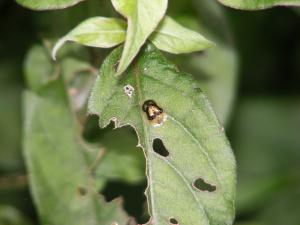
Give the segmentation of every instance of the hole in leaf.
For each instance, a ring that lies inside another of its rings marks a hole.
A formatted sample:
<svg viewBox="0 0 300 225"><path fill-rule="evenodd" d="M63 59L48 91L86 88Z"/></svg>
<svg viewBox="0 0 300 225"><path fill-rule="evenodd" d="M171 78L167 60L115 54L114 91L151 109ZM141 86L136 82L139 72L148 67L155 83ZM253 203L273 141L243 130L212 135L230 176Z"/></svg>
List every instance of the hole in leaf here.
<svg viewBox="0 0 300 225"><path fill-rule="evenodd" d="M210 184L205 182L204 179L200 178L197 178L193 183L193 187L197 189L197 190L204 191L212 192L216 190L216 186Z"/></svg>
<svg viewBox="0 0 300 225"><path fill-rule="evenodd" d="M165 147L161 139L157 138L153 140L153 146L152 146L154 151L158 154L164 157L168 157L169 156L169 152L168 151Z"/></svg>
<svg viewBox="0 0 300 225"><path fill-rule="evenodd" d="M170 218L169 221L171 225L178 225L179 224L177 220L174 218Z"/></svg>
<svg viewBox="0 0 300 225"><path fill-rule="evenodd" d="M86 188L82 187L78 187L78 189L77 190L79 195L81 196L85 196L87 193L87 192Z"/></svg>
<svg viewBox="0 0 300 225"><path fill-rule="evenodd" d="M197 88L194 88L195 92L201 93L202 91L203 90L199 87L195 87Z"/></svg>
<svg viewBox="0 0 300 225"><path fill-rule="evenodd" d="M147 186L147 184L145 181L134 185L123 182L117 181L109 181L101 192L102 195L104 195L106 201L109 202L118 197L122 197L123 201L123 206L126 212L137 220L138 224L145 224L149 219L150 218L148 214L145 214L146 211L145 208L147 206L146 202L146 198L144 194L144 192ZM131 224L129 220L127 225Z"/></svg>

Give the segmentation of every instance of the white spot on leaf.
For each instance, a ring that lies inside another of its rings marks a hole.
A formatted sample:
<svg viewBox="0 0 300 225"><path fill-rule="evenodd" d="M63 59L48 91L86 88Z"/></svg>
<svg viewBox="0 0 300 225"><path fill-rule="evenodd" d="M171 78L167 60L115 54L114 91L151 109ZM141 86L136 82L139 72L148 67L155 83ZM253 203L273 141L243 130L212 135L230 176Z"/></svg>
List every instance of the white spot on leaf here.
<svg viewBox="0 0 300 225"><path fill-rule="evenodd" d="M134 92L134 88L130 85L129 84L123 87L124 92L127 96L131 98Z"/></svg>

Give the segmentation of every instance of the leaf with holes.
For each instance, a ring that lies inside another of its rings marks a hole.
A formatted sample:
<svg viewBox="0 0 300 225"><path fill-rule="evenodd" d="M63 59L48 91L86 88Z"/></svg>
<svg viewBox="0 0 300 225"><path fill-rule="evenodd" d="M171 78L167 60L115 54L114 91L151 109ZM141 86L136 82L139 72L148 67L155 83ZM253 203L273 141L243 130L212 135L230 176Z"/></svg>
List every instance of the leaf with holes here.
<svg viewBox="0 0 300 225"><path fill-rule="evenodd" d="M276 6L300 6L300 0L217 0L223 4L234 8L241 9L256 10L268 8Z"/></svg>
<svg viewBox="0 0 300 225"><path fill-rule="evenodd" d="M36 10L44 10L57 9L61 9L69 7L74 5L84 0L16 0L16 2L25 7Z"/></svg>
<svg viewBox="0 0 300 225"><path fill-rule="evenodd" d="M167 8L168 0L112 0L114 8L128 20L128 25L125 44L121 59L118 68L118 74L122 74L127 68L134 58L138 53L141 47L145 42L149 36L155 29L165 14Z"/></svg>
<svg viewBox="0 0 300 225"><path fill-rule="evenodd" d="M54 47L52 53L52 58L55 59L57 51L62 47L65 42L70 41L79 43L86 46L105 48L113 47L123 42L125 38L126 28L126 24L123 20L114 18L94 17L86 20L81 23L58 41Z"/></svg>
<svg viewBox="0 0 300 225"><path fill-rule="evenodd" d="M177 222L182 225L227 225L232 224L234 213L235 179L235 162L231 148L220 125L208 101L199 87L199 83L193 80L191 76L181 72L166 60L153 45L147 45L141 52L136 61L121 78L116 75L115 65L121 56L121 48L116 49L104 62L99 75L93 88L89 103L89 109L90 113L99 115L99 125L104 128L112 119L117 127L128 125L134 127L139 137L139 145L145 150L148 184L147 192L148 204L151 216L151 222L155 225L164 225ZM157 143L157 138L163 142Z"/></svg>

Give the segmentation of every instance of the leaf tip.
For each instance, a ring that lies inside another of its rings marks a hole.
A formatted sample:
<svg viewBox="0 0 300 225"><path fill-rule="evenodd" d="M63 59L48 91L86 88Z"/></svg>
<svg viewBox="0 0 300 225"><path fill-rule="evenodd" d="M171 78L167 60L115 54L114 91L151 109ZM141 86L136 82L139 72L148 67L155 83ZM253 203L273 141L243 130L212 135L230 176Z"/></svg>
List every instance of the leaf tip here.
<svg viewBox="0 0 300 225"><path fill-rule="evenodd" d="M216 46L218 45L216 43L207 39L206 38L207 42L207 48L217 47Z"/></svg>
<svg viewBox="0 0 300 225"><path fill-rule="evenodd" d="M200 51L215 47L218 45L214 42L210 40L205 37L202 36L202 42L201 40L202 44L201 42L202 49L200 49Z"/></svg>

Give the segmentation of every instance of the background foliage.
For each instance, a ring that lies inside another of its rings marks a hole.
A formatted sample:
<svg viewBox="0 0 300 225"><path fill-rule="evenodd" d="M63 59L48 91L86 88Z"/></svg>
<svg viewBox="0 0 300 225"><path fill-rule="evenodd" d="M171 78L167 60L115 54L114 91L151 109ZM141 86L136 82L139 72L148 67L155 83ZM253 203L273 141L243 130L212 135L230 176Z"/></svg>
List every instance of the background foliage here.
<svg viewBox="0 0 300 225"><path fill-rule="evenodd" d="M211 99L220 118L227 127L227 131L238 161L237 225L298 225L300 221L299 213L300 187L300 145L299 141L300 125L300 87L300 13L294 8L277 8L254 12L238 11L223 7L217 8L207 0L183 1L175 0L170 3L168 14L187 26L205 32L210 39L220 44L216 48L203 53L186 56L168 56L188 72L201 75L199 78ZM0 6L0 26L2 31L0 38L0 199L0 224L38 224L36 211L28 190L28 183L21 151L21 130L22 124L21 95L25 85L23 67L34 75L41 65L31 65L28 57L24 66L24 60L32 46L37 44L47 46L51 45L50 41L56 39L67 32L85 18L98 15L107 16L118 16L107 1L89 0L69 9L52 12L35 12L27 10L10 1L1 1ZM86 139L95 143L100 142L119 150L119 146L113 146L114 135L128 136L122 145L130 146L128 152L134 152L139 161L131 162L137 169L128 174L120 174L124 169L108 172L115 176L107 178L109 183L99 184L106 199L110 200L118 196L123 196L125 208L129 215L137 216L139 222L144 222L148 219L144 214L145 205L143 192L146 186L145 178L143 174L143 157L140 151L134 151L136 140L132 129L125 129L116 134L111 127L98 131L96 118L90 118L83 132ZM78 59L92 61L95 68L99 67L107 52L86 48L71 47L60 55L77 55L64 61L65 68L71 68L75 71L65 71L65 74L82 73L88 69L86 65L78 64ZM30 84L38 88L43 81L37 84ZM56 70L48 66L50 73ZM208 8L200 7L201 2ZM99 173L100 177L108 173ZM78 116L83 115L78 109ZM229 95L230 99L223 99ZM235 105L231 104L235 98ZM73 82L70 87L77 84ZM39 46L34 49L39 51ZM126 178L120 181L120 177Z"/></svg>

